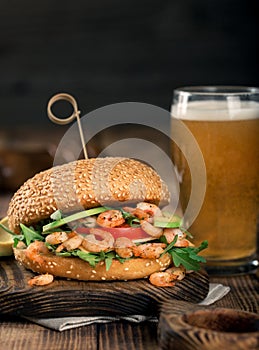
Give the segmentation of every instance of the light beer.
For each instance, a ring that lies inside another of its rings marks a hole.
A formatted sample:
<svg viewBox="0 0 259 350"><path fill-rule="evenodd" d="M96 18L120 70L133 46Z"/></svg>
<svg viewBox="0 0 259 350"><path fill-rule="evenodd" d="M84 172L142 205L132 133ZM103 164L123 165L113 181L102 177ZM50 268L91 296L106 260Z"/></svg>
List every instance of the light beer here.
<svg viewBox="0 0 259 350"><path fill-rule="evenodd" d="M207 182L205 198L200 212L189 230L194 235L194 241L197 245L204 240L208 240L209 248L202 254L207 257L208 262L215 262L238 261L252 256L256 254L257 236L256 230L259 202L259 102L245 101L231 109L226 101L199 101L197 102L189 102L188 108L182 110L174 106L172 110L172 116L182 120L197 140L205 162L207 175ZM186 160L179 148L173 143L173 160L181 176L180 191L180 200L184 211L188 203L192 184L190 170ZM180 148L188 149L188 140L183 139Z"/></svg>

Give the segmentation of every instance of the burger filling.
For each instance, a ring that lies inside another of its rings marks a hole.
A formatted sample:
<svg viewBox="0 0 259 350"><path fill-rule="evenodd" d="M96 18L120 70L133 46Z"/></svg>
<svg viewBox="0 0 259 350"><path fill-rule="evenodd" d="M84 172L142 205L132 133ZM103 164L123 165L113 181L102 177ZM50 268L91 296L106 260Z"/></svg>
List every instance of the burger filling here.
<svg viewBox="0 0 259 350"><path fill-rule="evenodd" d="M98 263L104 260L107 270L109 270L114 258L122 263L126 260L137 258L158 259L166 253L170 254L174 267L162 272L156 273L149 277L152 284L166 286L172 285L172 279L182 279L186 271L199 270L205 259L198 253L209 246L207 241L202 242L198 248L191 243L191 234L183 228L183 220L178 216L160 210L156 205L144 202L140 202L134 207L124 207L120 208L100 207L82 211L69 215L65 215L59 210L53 213L50 218L30 227L20 224L22 233L14 236L14 247L28 247L36 241L43 241L49 253L65 257L77 257L87 262L94 267Z"/></svg>

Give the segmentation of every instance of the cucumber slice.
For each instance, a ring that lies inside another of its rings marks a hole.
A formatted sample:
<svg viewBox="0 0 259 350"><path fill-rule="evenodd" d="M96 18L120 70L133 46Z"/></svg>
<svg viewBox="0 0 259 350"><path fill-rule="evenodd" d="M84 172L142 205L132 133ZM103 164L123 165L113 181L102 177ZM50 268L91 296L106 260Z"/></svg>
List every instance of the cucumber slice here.
<svg viewBox="0 0 259 350"><path fill-rule="evenodd" d="M180 217L176 216L171 216L170 218L166 217L159 216L154 218L154 225L155 227L166 228L177 228L181 227L182 223L182 219Z"/></svg>
<svg viewBox="0 0 259 350"><path fill-rule="evenodd" d="M77 220L90 216L94 215L107 211L107 208L105 207L97 207L73 214L69 216L63 218L59 220L54 221L44 226L43 227L43 233L47 233L49 231L59 227L63 225L71 222Z"/></svg>

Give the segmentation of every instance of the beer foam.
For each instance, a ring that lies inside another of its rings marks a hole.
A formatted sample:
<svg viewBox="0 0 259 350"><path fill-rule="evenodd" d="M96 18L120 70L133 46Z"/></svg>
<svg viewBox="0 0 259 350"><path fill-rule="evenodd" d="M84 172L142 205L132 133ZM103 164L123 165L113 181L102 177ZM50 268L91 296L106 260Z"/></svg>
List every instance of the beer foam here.
<svg viewBox="0 0 259 350"><path fill-rule="evenodd" d="M259 103L252 101L241 101L233 97L226 101L218 101L214 100L206 101L198 101L184 102L172 105L171 113L174 118L186 120L207 121L221 121L242 120L259 119Z"/></svg>

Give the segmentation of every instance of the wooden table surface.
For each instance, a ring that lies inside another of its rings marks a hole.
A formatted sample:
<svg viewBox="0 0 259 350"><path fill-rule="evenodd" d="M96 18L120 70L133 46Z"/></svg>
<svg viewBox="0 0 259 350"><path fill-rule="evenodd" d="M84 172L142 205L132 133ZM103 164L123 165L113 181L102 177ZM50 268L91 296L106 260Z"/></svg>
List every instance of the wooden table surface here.
<svg viewBox="0 0 259 350"><path fill-rule="evenodd" d="M139 324L135 324L128 322L116 322L104 324L94 324L60 332L51 330L22 319L0 315L0 349L11 350L32 350L36 349L61 350L65 349L90 350L110 350L124 349L137 350L155 350L160 348L157 333L157 323L153 323L148 321ZM211 278L211 282L218 282L231 287L231 291L222 299L214 304L216 306L232 308L255 312L259 312L258 293L258 277L254 274L235 277L215 277Z"/></svg>
<svg viewBox="0 0 259 350"><path fill-rule="evenodd" d="M150 349L155 350L160 348L157 333L157 323L153 323L148 321L138 324L127 322L115 322L104 324L94 324L61 332L48 329L17 317L12 316L0 315L0 349L9 350L39 350L43 349L54 350L64 349L68 350L72 349L81 350L113 349L146 350ZM224 298L214 304L215 306L224 307L248 311L258 313L259 309L259 300L258 296L259 286L259 275L257 271L257 274L242 275L233 277L210 277L210 282L219 283L230 286L231 290ZM1 211L2 217L5 210L8 199L8 195L4 196L0 196Z"/></svg>

